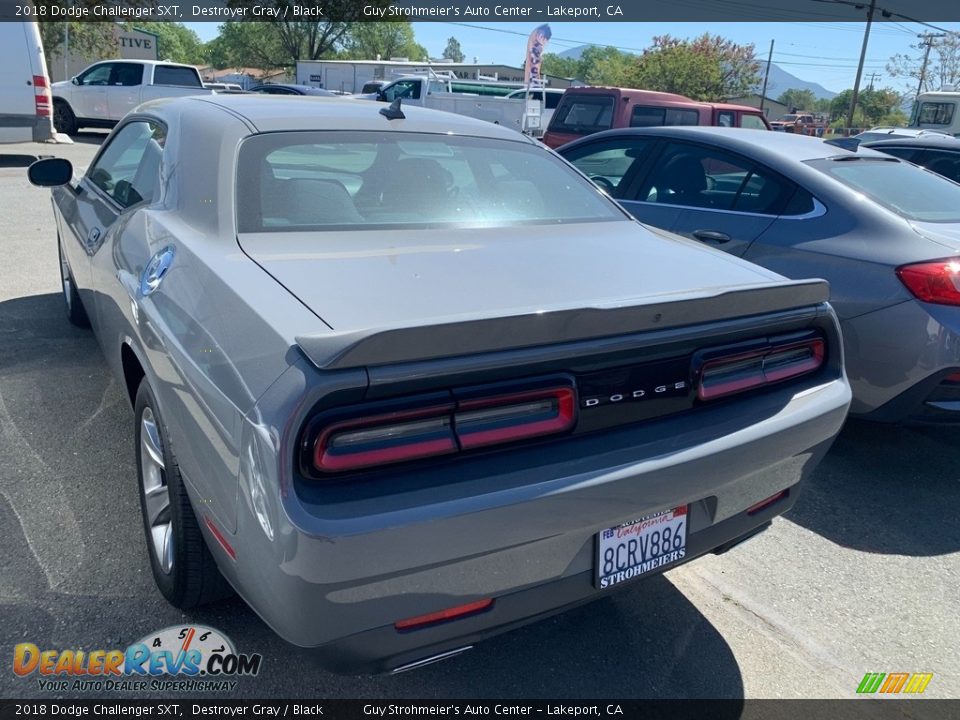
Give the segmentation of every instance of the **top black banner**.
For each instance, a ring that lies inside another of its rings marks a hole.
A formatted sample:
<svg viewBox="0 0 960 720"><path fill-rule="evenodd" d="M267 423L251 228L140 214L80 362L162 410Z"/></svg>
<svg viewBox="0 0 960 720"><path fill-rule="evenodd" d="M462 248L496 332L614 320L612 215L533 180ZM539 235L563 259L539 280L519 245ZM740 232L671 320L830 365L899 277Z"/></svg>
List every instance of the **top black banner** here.
<svg viewBox="0 0 960 720"><path fill-rule="evenodd" d="M873 0L772 0L685 0L673 2L658 0L628 0L592 2L588 0L474 0L467 2L455 0L398 1L322 0L0 0L0 21L36 20L40 22L79 21L101 22L106 21L139 22L153 21L194 22L258 21L267 22L371 22L403 19L420 22L479 21L488 22L670 22L864 22L872 6L874 22L895 22L910 21L933 22L960 21L960 4L955 0Z"/></svg>

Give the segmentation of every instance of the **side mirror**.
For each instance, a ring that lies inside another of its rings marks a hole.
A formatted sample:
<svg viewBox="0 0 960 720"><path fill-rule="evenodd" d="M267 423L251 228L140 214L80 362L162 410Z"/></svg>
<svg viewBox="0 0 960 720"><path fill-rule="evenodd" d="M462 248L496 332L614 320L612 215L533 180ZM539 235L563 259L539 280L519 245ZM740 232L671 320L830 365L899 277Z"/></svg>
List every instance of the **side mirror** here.
<svg viewBox="0 0 960 720"><path fill-rule="evenodd" d="M40 187L55 187L69 184L73 177L73 168L70 161L62 158L45 158L32 163L28 169L28 179L34 185Z"/></svg>
<svg viewBox="0 0 960 720"><path fill-rule="evenodd" d="M78 87L80 83L78 77L75 76L71 78L71 83L74 85L78 85Z"/></svg>

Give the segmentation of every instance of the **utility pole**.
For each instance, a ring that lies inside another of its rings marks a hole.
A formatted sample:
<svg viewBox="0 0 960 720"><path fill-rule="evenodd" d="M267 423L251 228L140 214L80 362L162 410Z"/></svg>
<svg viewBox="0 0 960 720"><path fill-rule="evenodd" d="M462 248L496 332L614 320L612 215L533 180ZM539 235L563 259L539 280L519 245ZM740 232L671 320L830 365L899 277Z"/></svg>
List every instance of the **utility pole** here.
<svg viewBox="0 0 960 720"><path fill-rule="evenodd" d="M925 48L924 55L916 96L917 94L917 98L922 91L926 76L926 72L928 64L930 51L933 45L933 39L946 37L946 34L942 33L939 34L925 33L917 36L921 39L921 43Z"/></svg>
<svg viewBox="0 0 960 720"><path fill-rule="evenodd" d="M874 80L880 77L879 73L873 72L872 72L870 76L869 87L868 85L868 90L872 91L874 87Z"/></svg>
<svg viewBox="0 0 960 720"><path fill-rule="evenodd" d="M768 56L761 95L761 99L759 108L762 115L763 113L765 100L770 68L772 60L772 56L774 48L774 40L772 39L770 44L770 48Z"/></svg>
<svg viewBox="0 0 960 720"><path fill-rule="evenodd" d="M876 0L871 0L867 16L867 21L854 87L852 93L851 101L848 118L848 129L853 128L855 110L857 103L865 58L874 14L876 7Z"/></svg>

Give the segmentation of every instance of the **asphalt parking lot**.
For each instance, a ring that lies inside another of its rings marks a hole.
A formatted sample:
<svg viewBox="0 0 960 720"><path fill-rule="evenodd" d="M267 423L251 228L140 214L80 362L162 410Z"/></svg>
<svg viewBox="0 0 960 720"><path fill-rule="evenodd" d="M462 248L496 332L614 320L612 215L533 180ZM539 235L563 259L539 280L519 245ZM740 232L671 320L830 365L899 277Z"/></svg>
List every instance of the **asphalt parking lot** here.
<svg viewBox="0 0 960 720"><path fill-rule="evenodd" d="M383 698L851 698L865 672L933 672L925 696L960 698L960 459L956 430L898 428L849 423L792 511L767 532L721 557L707 557L577 610L488 641L458 659L393 677L342 677L320 670L309 656L280 641L241 601L235 600L186 615L167 605L154 587L147 562L134 473L133 414L120 386L108 374L93 335L67 324L60 294L54 222L47 192L27 185L25 161L2 153L57 154L87 165L104 133L85 133L75 145L0 146L0 630L0 697L54 697L31 680L14 676L10 663L15 643L31 642L43 648L113 648L164 627L190 621L225 631L240 650L264 655L260 676L240 682L237 695L254 697Z"/></svg>

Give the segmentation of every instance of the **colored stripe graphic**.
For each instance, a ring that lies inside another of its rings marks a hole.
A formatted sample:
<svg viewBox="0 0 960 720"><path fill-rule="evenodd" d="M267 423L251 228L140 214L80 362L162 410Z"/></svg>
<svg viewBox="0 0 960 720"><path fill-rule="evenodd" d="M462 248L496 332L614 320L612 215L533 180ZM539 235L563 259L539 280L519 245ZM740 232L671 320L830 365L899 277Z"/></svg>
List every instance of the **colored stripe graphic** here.
<svg viewBox="0 0 960 720"><path fill-rule="evenodd" d="M885 676L885 673L866 673L856 691L859 694L868 694L875 693L879 687Z"/></svg>
<svg viewBox="0 0 960 720"><path fill-rule="evenodd" d="M923 693L933 676L933 673L914 673L911 677L903 691L905 693Z"/></svg>
<svg viewBox="0 0 960 720"><path fill-rule="evenodd" d="M897 694L901 693L916 694L923 693L933 677L933 673L866 673L855 691L859 694L872 694L878 692L884 694Z"/></svg>
<svg viewBox="0 0 960 720"><path fill-rule="evenodd" d="M880 689L880 693L885 693L889 694L894 693L899 693L903 686L906 682L908 677L908 673L890 673Z"/></svg>

